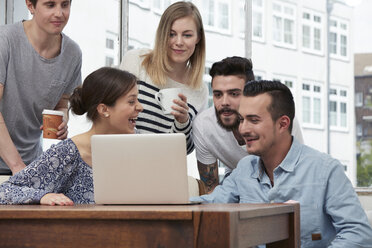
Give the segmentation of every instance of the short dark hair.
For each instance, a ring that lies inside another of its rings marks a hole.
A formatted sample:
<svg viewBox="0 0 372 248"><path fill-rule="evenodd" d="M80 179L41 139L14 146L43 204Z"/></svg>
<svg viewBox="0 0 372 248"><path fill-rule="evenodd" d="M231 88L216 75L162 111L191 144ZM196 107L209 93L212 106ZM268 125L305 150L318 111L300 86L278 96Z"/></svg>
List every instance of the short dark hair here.
<svg viewBox="0 0 372 248"><path fill-rule="evenodd" d="M38 1L38 0L29 0L32 4L35 8L37 3ZM73 0L70 0L70 4L72 1Z"/></svg>
<svg viewBox="0 0 372 248"><path fill-rule="evenodd" d="M294 101L293 96L289 88L285 85L278 81L260 80L262 81L251 81L246 83L243 91L243 95L247 97L250 96L255 96L266 93L270 95L272 100L270 105L268 106L268 110L273 120L274 121L278 120L281 116L285 115L290 118L290 122L289 131L292 131L292 125L295 114L295 105Z"/></svg>
<svg viewBox="0 0 372 248"><path fill-rule="evenodd" d="M97 106L102 103L108 106L114 106L117 99L126 94L137 84L137 78L132 74L126 71L109 67L103 67L93 72L87 76L83 83L83 85L76 88L70 98L70 108L75 114L80 115L87 113L88 118L93 121L97 119L98 115L97 110Z"/></svg>
<svg viewBox="0 0 372 248"><path fill-rule="evenodd" d="M245 82L249 81L254 80L254 74L252 70L252 61L249 59L237 56L232 56L234 57L228 57L220 61L214 63L211 68L209 73L212 78L212 82L215 76L230 76L232 75L244 78Z"/></svg>

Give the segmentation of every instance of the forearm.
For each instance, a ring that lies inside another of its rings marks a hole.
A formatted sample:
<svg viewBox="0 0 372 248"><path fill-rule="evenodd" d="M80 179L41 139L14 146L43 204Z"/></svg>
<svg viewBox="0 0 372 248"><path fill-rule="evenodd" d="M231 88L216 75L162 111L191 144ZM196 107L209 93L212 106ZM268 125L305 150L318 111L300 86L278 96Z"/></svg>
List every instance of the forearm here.
<svg viewBox="0 0 372 248"><path fill-rule="evenodd" d="M23 169L26 165L25 165L10 136L4 120L2 115L0 112L0 155L1 157L14 174L19 171Z"/></svg>
<svg viewBox="0 0 372 248"><path fill-rule="evenodd" d="M202 163L198 161L198 168L200 176L201 181L203 182L206 188L207 193L209 193L213 191L214 189L219 183L218 171L218 167L217 162L207 165Z"/></svg>
<svg viewBox="0 0 372 248"><path fill-rule="evenodd" d="M64 119L66 122L67 123L69 118L68 111L68 107L69 95L64 94L64 96L63 94L60 100L57 104L54 110L63 111L64 115Z"/></svg>
<svg viewBox="0 0 372 248"><path fill-rule="evenodd" d="M360 203L357 195L350 181L346 176L343 169L343 166L337 161L336 165L332 171L327 181L326 201L325 208L327 213L333 221L333 225L337 233L335 238L329 246L333 248L339 247L362 248L372 248L372 230L365 212Z"/></svg>
<svg viewBox="0 0 372 248"><path fill-rule="evenodd" d="M39 204L41 199L47 192L43 190L37 189L31 187L19 185L9 181L5 182L0 185L0 193L3 197L0 197L0 204L14 205L15 204Z"/></svg>
<svg viewBox="0 0 372 248"><path fill-rule="evenodd" d="M176 121L174 121L172 126L171 128L171 132L174 133L184 133L186 137L187 153L188 154L190 154L194 149L194 145L192 135L192 126L190 120L189 120L185 123L180 123Z"/></svg>

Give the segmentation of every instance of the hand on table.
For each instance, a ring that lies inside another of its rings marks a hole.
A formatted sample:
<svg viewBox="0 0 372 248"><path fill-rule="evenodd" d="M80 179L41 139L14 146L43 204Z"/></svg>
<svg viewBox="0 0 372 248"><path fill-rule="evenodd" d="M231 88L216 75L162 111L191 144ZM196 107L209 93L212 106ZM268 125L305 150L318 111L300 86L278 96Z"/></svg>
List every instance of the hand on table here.
<svg viewBox="0 0 372 248"><path fill-rule="evenodd" d="M73 201L63 194L61 193L49 193L47 194L46 194L41 198L40 203L42 205L54 205L69 206L74 205Z"/></svg>

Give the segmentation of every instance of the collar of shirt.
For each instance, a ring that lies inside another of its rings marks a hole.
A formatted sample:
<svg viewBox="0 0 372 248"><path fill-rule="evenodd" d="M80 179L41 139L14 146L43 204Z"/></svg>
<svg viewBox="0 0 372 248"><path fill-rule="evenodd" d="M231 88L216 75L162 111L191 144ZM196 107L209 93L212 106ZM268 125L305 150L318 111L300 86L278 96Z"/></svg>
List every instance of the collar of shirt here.
<svg viewBox="0 0 372 248"><path fill-rule="evenodd" d="M289 173L294 171L294 169L300 157L302 147L298 141L294 138L290 149L283 161L281 162L275 170L279 168ZM263 177L265 174L265 169L263 164L260 158L257 156L255 160L254 158L251 162L253 169L252 178L255 178L262 182Z"/></svg>

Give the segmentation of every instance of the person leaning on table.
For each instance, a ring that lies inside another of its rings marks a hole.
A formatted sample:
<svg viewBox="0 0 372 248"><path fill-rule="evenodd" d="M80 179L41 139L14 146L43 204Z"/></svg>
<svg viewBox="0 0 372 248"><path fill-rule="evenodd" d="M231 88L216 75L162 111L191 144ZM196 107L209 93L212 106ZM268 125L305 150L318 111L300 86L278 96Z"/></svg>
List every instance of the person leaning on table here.
<svg viewBox="0 0 372 248"><path fill-rule="evenodd" d="M87 118L93 122L91 130L60 142L46 151L37 159L7 181L0 185L0 204L34 204L57 205L88 204L94 203L93 180L92 175L91 136L95 134L131 134L135 132L135 125L137 116L143 109L137 98L138 94L136 77L128 72L112 68L104 67L88 75L82 86L75 89L70 99L70 107L75 114L80 115L87 113Z"/></svg>
<svg viewBox="0 0 372 248"><path fill-rule="evenodd" d="M229 177L210 194L191 198L191 200L199 200L212 203L280 203L292 200L300 202L300 214L301 248L313 247L317 248L326 247L361 248L372 247L372 230L351 183L346 176L340 162L326 154L320 152L298 142L291 134L292 125L295 109L293 98L290 90L284 84L274 81L251 81L245 85L239 108L240 120L239 130L245 141L247 150L250 155L242 158Z"/></svg>

